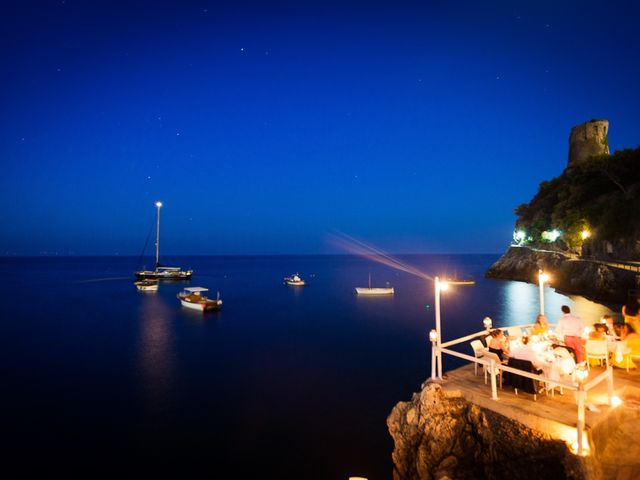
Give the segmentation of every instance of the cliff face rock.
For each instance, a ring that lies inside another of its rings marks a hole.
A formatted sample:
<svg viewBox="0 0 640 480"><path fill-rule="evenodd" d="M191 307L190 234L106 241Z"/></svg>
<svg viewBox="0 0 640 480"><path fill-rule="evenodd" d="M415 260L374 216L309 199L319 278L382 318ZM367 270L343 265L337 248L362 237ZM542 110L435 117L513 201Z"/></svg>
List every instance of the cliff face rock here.
<svg viewBox="0 0 640 480"><path fill-rule="evenodd" d="M589 473L590 468L577 457L571 454L564 442L543 435L507 418L469 403L459 394L450 392L446 394L438 384L430 382L408 402L400 402L395 407L386 421L395 446L392 456L394 467L394 480L418 480L473 479L484 478L518 480L549 478L558 479L585 479L594 476Z"/></svg>
<svg viewBox="0 0 640 480"><path fill-rule="evenodd" d="M596 458L599 463L602 474L602 478L610 480L628 480L640 478L640 444L638 440L640 421L640 389L633 387L627 387L620 397L623 403L618 408L611 410L605 420L596 425L592 433L592 438L596 447Z"/></svg>
<svg viewBox="0 0 640 480"><path fill-rule="evenodd" d="M593 155L609 154L607 137L609 125L608 120L591 120L591 121L578 125L572 128L569 139L569 152L568 167L574 166Z"/></svg>
<svg viewBox="0 0 640 480"><path fill-rule="evenodd" d="M551 252L540 252L524 247L511 247L484 275L488 278L516 280L534 283L538 282L537 273L540 268L552 275L551 285L560 292L581 295L603 303L621 304L626 302L628 292L638 288L635 272L614 268L602 263L587 261L573 260L559 253Z"/></svg>

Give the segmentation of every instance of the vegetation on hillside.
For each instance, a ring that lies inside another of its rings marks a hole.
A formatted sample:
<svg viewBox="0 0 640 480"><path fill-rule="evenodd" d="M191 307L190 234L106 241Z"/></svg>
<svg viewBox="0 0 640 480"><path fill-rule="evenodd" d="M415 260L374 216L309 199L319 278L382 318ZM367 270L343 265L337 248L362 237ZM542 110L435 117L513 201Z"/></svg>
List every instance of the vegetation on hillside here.
<svg viewBox="0 0 640 480"><path fill-rule="evenodd" d="M560 233L560 238L568 247L573 248L580 246L584 240L582 232L589 231L593 239L606 240L640 237L640 147L633 149L620 150L611 155L595 156L577 166L565 169L561 176L542 182L537 193L530 203L518 206L515 210L517 216L516 229L522 232L518 240L522 243L542 243L556 240L551 232L555 230Z"/></svg>

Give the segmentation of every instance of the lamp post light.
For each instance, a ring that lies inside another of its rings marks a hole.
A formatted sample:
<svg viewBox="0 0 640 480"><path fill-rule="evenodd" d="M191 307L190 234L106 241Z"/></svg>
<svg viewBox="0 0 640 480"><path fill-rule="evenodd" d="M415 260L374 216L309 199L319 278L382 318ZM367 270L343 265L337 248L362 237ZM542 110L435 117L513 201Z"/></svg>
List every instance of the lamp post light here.
<svg viewBox="0 0 640 480"><path fill-rule="evenodd" d="M442 381L442 355L440 350L441 342L441 326L440 303L440 293L447 290L449 285L446 281L441 282L437 275L434 282L435 296L435 312L436 334L436 350L438 378Z"/></svg>
<svg viewBox="0 0 640 480"><path fill-rule="evenodd" d="M538 275L539 279L539 287L540 309L540 314L544 316L544 282L548 282L549 278L548 274L544 273L542 269L539 269Z"/></svg>
<svg viewBox="0 0 640 480"><path fill-rule="evenodd" d="M586 229L581 232L581 237L583 241L590 237L591 234L589 230Z"/></svg>

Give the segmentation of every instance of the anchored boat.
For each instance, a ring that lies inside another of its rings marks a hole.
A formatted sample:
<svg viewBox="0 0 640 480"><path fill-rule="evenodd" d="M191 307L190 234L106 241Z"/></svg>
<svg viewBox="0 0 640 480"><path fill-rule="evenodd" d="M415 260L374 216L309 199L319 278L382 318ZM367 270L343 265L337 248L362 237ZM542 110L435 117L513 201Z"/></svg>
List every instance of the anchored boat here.
<svg viewBox="0 0 640 480"><path fill-rule="evenodd" d="M157 291L158 289L159 282L158 280L148 279L144 279L146 280L141 280L134 282L134 283L139 291Z"/></svg>
<svg viewBox="0 0 640 480"><path fill-rule="evenodd" d="M356 287L355 290L357 294L362 295L387 295L394 294L394 288L389 286L385 287L381 287L373 288L371 286L371 274L369 274L369 278L368 287Z"/></svg>
<svg viewBox="0 0 640 480"><path fill-rule="evenodd" d="M218 310L222 304L221 298L220 300L219 291L216 299L210 299L205 294L209 289L201 287L186 287L176 296L180 299L182 306L204 312L205 311L211 311Z"/></svg>
<svg viewBox="0 0 640 480"><path fill-rule="evenodd" d="M193 270L183 270L179 267L161 266L159 262L159 250L160 228L160 208L164 205L158 201L155 205L157 209L156 236L156 253L155 270L144 270L135 272L135 277L139 280L144 280L148 279L155 280L188 280L192 277Z"/></svg>
<svg viewBox="0 0 640 480"><path fill-rule="evenodd" d="M284 282L288 285L295 286L303 286L305 285L305 281L300 277L298 273L294 274L294 275L287 277L284 278Z"/></svg>

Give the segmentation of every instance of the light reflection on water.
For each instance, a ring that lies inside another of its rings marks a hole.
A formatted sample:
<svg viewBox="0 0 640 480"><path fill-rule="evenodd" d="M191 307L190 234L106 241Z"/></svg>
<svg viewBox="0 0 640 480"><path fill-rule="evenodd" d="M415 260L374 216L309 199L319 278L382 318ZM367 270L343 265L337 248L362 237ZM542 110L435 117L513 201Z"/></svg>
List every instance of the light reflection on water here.
<svg viewBox="0 0 640 480"><path fill-rule="evenodd" d="M140 367L145 383L145 390L150 399L162 398L165 393L171 389L172 379L174 371L172 345L172 335L170 321L172 312L159 296L153 293L145 292L141 303L139 320L140 330L139 347L138 351Z"/></svg>
<svg viewBox="0 0 640 480"><path fill-rule="evenodd" d="M534 323L540 307L539 285L513 281L503 283L499 296L502 314L500 319L494 319L494 326L505 326L521 324ZM583 297L575 296L566 296L557 292L551 287L545 286L544 295L545 313L550 323L555 324L562 314L561 305L568 305L573 313L581 317L587 325L597 322L603 314L613 313L615 318L616 312L612 312L608 307L591 301Z"/></svg>

